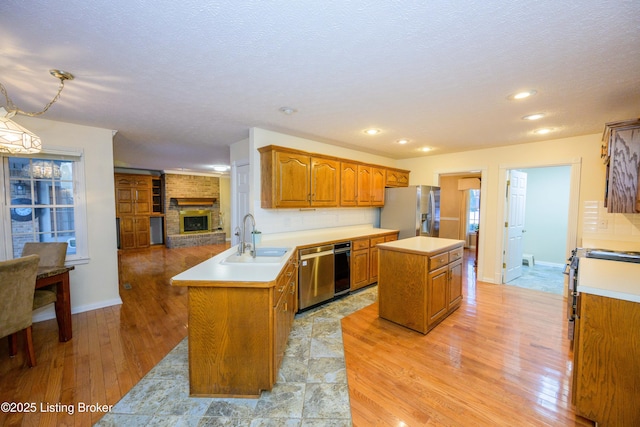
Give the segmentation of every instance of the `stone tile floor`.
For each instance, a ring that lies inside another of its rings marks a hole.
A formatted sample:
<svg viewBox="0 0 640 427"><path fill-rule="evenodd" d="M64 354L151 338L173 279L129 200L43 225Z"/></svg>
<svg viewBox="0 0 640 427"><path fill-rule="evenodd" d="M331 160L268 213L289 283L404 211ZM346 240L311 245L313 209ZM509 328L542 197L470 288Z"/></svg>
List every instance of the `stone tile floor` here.
<svg viewBox="0 0 640 427"><path fill-rule="evenodd" d="M562 295L564 291L565 283L564 267L543 265L535 263L533 266L522 265L522 275L506 284L550 293Z"/></svg>
<svg viewBox="0 0 640 427"><path fill-rule="evenodd" d="M188 346L186 338L177 346L112 408L95 426L238 426L335 427L352 426L340 320L344 317L375 302L378 288L374 286L318 308L296 315L277 382L271 392L263 392L259 399L190 398L188 391Z"/></svg>

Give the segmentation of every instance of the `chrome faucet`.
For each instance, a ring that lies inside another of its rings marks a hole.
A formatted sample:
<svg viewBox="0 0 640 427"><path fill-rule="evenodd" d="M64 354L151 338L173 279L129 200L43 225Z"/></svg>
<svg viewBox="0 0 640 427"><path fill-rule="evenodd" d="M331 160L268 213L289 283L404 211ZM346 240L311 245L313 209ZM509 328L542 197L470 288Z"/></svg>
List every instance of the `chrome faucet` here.
<svg viewBox="0 0 640 427"><path fill-rule="evenodd" d="M240 238L240 242L238 248L238 255L242 255L245 251L247 246L251 247L250 253L252 257L256 258L255 243L255 219L251 213L249 213L244 216L242 223L242 229ZM251 218L252 230L251 234L252 238L252 243L245 243L246 222L247 218Z"/></svg>

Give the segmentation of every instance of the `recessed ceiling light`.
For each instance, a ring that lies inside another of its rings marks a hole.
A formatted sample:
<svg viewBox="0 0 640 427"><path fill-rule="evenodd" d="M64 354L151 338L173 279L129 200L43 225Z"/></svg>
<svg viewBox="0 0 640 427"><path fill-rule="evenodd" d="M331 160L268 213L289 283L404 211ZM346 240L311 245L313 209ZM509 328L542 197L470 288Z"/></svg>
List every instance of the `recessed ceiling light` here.
<svg viewBox="0 0 640 427"><path fill-rule="evenodd" d="M549 133L553 131L553 129L549 128L542 128L534 131L534 134L540 135L544 135Z"/></svg>
<svg viewBox="0 0 640 427"><path fill-rule="evenodd" d="M284 114L289 115L291 115L297 112L297 110L290 107L282 107L278 110Z"/></svg>
<svg viewBox="0 0 640 427"><path fill-rule="evenodd" d="M424 152L428 152L432 150L430 147L423 147L419 149L420 151Z"/></svg>
<svg viewBox="0 0 640 427"><path fill-rule="evenodd" d="M520 100L525 99L536 94L537 92L538 91L532 89L530 90L522 91L512 94L507 97L508 100Z"/></svg>
<svg viewBox="0 0 640 427"><path fill-rule="evenodd" d="M408 139L400 139L395 142L399 143L397 144L404 145L410 142Z"/></svg>
<svg viewBox="0 0 640 427"><path fill-rule="evenodd" d="M544 117L545 115L542 113L537 113L528 115L522 117L523 120L527 120L532 121L538 120Z"/></svg>
<svg viewBox="0 0 640 427"><path fill-rule="evenodd" d="M225 172L229 170L230 168L230 166L224 165L213 165L212 168L214 171L221 172Z"/></svg>
<svg viewBox="0 0 640 427"><path fill-rule="evenodd" d="M365 134L372 135L376 135L382 132L378 129L371 128L363 131Z"/></svg>

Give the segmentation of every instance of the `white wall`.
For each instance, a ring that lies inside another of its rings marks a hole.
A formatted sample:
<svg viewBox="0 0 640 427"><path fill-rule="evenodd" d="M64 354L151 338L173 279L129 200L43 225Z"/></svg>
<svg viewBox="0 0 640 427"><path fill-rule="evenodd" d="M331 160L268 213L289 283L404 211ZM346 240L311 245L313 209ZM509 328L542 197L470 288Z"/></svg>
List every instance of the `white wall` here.
<svg viewBox="0 0 640 427"><path fill-rule="evenodd" d="M117 254L117 241L115 221L115 210L113 148L113 134L111 130L70 124L20 116L13 119L41 137L44 149L49 146L61 148L81 149L84 153L86 198L88 231L88 251L89 259L87 263L75 265L75 269L70 272L71 304L73 313L81 312L123 303L119 297ZM52 305L36 315L35 320L56 317Z"/></svg>
<svg viewBox="0 0 640 427"><path fill-rule="evenodd" d="M478 271L478 279L492 283L501 283L501 253L504 221L505 173L506 169L518 169L545 166L572 165L572 170L580 170L577 180L575 191L579 192L579 211L571 213L577 221L577 229L569 232L575 232L577 237L574 245L581 245L581 238L583 205L587 201L602 200L605 184L605 168L600 158L601 134L595 134L576 137L456 153L429 156L398 161L398 167L411 170L410 184L438 185L438 174L482 170L481 211L481 226Z"/></svg>
<svg viewBox="0 0 640 427"><path fill-rule="evenodd" d="M570 166L559 166L557 167L519 169L527 174L526 202L525 211L525 227L526 232L523 237L523 252L534 255L536 263L545 263L559 265L564 265L566 261L566 239L568 224L568 216L570 184Z"/></svg>
<svg viewBox="0 0 640 427"><path fill-rule="evenodd" d="M292 148L314 153L355 160L384 166L395 167L395 163L393 159L335 146L307 139L292 136L258 128L252 128L250 136L250 163L252 171L252 212L255 217L257 228L266 234L315 229L323 228L369 224L374 224L378 222L379 208L347 208L297 209L261 209L260 204L260 154L257 149L264 146L274 145Z"/></svg>

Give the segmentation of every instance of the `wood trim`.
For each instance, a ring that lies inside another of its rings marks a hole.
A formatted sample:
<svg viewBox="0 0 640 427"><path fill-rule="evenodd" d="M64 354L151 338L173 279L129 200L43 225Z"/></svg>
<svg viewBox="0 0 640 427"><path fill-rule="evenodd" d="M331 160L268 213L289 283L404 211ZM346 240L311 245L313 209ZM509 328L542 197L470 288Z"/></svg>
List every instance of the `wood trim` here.
<svg viewBox="0 0 640 427"><path fill-rule="evenodd" d="M196 206L211 205L216 204L217 198L212 198L202 197L200 198L171 198L176 201L177 206Z"/></svg>

